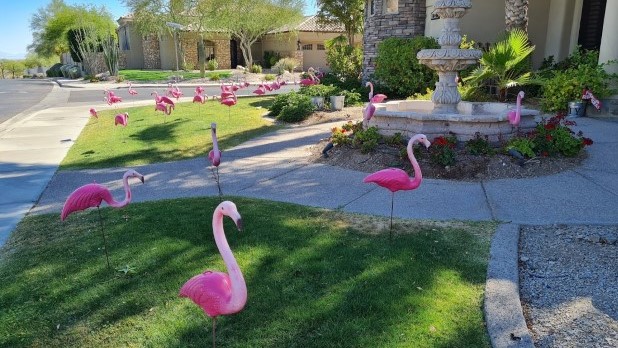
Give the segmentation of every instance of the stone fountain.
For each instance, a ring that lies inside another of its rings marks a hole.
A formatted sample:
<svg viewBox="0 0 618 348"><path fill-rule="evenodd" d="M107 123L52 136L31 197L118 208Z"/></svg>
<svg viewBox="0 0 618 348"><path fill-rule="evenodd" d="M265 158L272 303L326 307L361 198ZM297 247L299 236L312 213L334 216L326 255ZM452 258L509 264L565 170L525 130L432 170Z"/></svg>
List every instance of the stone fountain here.
<svg viewBox="0 0 618 348"><path fill-rule="evenodd" d="M508 123L507 114L515 106L502 103L482 103L462 102L456 83L457 72L477 63L482 54L480 50L459 48L462 38L459 27L459 21L471 7L471 0L435 0L434 11L443 20L444 25L439 38L440 49L426 49L418 52L417 57L421 63L437 71L439 77L431 101L393 101L376 105L376 111L370 125L377 125L381 134L390 135L398 132L408 136L418 133L425 133L429 138L450 133L456 134L459 140L465 141L474 138L477 132L495 142L506 139L517 132L535 128L535 118L540 113L535 110L522 109L522 118L518 130Z"/></svg>

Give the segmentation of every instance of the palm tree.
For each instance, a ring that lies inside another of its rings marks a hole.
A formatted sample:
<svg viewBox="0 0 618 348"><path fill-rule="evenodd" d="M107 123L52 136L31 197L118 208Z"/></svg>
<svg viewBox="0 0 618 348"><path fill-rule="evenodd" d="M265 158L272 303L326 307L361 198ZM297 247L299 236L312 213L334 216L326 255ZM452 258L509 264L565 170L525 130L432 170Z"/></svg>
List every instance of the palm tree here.
<svg viewBox="0 0 618 348"><path fill-rule="evenodd" d="M511 31L515 29L519 29L527 33L528 19L528 10L529 0L505 0L505 17L506 31Z"/></svg>
<svg viewBox="0 0 618 348"><path fill-rule="evenodd" d="M531 81L531 75L528 57L534 50L536 46L531 46L526 33L519 29L515 29L505 35L504 39L494 44L488 51L484 52L480 60L480 65L470 73L471 74L463 80L479 87L488 80L493 80L499 89L499 97L500 101L505 101L508 88L518 86L529 84Z"/></svg>

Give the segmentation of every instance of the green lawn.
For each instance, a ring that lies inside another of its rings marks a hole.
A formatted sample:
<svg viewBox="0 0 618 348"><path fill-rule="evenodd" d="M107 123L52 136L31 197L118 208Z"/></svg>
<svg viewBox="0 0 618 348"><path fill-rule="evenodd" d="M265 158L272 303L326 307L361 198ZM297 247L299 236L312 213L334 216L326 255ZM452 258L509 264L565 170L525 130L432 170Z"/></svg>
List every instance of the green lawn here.
<svg viewBox="0 0 618 348"><path fill-rule="evenodd" d="M276 129L263 115L267 112L266 108L272 101L271 97L265 98L240 98L237 104L230 108L217 102L208 101L204 104L194 103L177 103L174 111L168 117L158 110L156 113L153 106L126 108L130 103L122 104L116 109L99 112L99 119L91 118L61 164L60 169L124 167L151 163L186 159L205 155L212 147L210 126L211 122L217 122L217 134L220 148L225 149L239 144L249 139ZM129 115L128 127L114 126L115 115L127 111Z"/></svg>
<svg viewBox="0 0 618 348"><path fill-rule="evenodd" d="M119 75L124 77L126 81L139 82L168 81L173 76L182 75L183 79L201 79L200 72L186 71L156 70L128 70L120 70ZM221 78L227 78L231 76L231 70L222 70L218 71L206 71L206 78L210 78L213 74L217 74Z"/></svg>
<svg viewBox="0 0 618 348"><path fill-rule="evenodd" d="M247 283L248 299L245 309L236 315L221 317L217 320L217 344L221 347L490 347L483 320L482 301L490 241L495 225L488 223L441 223L397 221L397 234L390 244L387 229L387 219L346 214L287 204L240 198L234 198L245 225L245 231L238 232L229 218L225 222L227 236ZM189 300L178 297L178 290L187 279L208 269L226 270L213 241L211 226L212 212L218 202L217 198L195 198L133 204L121 210L102 208L112 266L120 271L111 272L106 269L97 212L93 210L73 214L63 223L58 215L28 216L21 222L0 255L0 347L208 347L211 341L211 319Z"/></svg>

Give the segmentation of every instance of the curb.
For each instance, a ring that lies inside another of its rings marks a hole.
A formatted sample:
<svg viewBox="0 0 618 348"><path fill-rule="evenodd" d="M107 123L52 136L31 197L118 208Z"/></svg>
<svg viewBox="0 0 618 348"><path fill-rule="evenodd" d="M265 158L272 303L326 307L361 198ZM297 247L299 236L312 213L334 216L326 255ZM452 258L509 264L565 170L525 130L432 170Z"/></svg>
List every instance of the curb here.
<svg viewBox="0 0 618 348"><path fill-rule="evenodd" d="M487 329L493 348L512 347L534 348L532 338L527 328L523 313L519 295L518 255L519 225L510 223L499 225L492 239L485 291L484 309Z"/></svg>

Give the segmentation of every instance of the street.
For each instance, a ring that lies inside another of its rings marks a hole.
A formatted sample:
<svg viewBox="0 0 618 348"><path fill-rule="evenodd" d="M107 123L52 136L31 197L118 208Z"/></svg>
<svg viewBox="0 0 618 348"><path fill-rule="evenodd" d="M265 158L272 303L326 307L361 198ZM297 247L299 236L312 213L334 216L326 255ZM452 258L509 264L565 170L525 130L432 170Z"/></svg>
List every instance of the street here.
<svg viewBox="0 0 618 348"><path fill-rule="evenodd" d="M0 79L0 124L20 113L39 103L52 89L53 83L47 80L33 79Z"/></svg>

